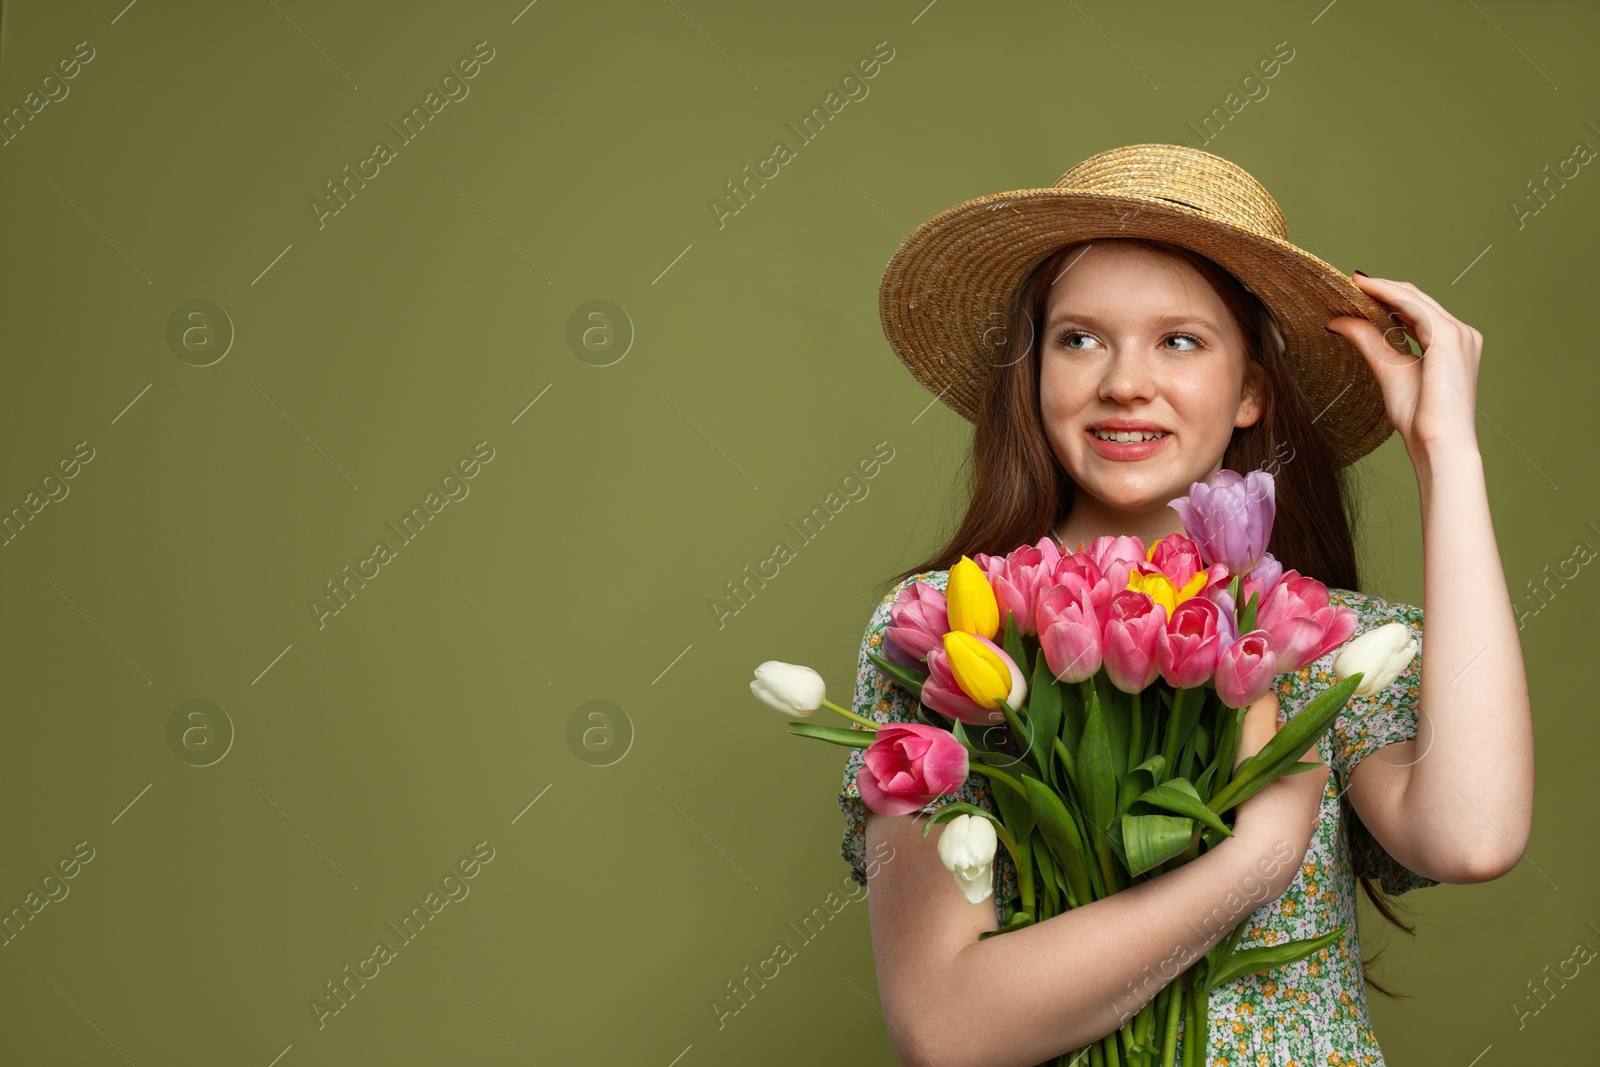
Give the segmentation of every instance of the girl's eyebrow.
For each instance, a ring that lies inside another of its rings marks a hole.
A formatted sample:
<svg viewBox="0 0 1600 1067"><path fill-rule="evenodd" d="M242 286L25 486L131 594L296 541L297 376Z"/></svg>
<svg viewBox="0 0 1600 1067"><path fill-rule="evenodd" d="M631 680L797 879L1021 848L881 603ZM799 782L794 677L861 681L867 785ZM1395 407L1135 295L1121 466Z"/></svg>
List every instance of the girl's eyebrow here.
<svg viewBox="0 0 1600 1067"><path fill-rule="evenodd" d="M1156 317L1150 320L1151 324L1157 327L1170 327L1188 325L1195 325L1220 333L1214 324L1204 317L1191 313L1175 313ZM1096 327L1103 326L1102 321L1092 315L1068 311L1062 311L1051 317L1045 328L1048 333L1062 323L1070 321Z"/></svg>

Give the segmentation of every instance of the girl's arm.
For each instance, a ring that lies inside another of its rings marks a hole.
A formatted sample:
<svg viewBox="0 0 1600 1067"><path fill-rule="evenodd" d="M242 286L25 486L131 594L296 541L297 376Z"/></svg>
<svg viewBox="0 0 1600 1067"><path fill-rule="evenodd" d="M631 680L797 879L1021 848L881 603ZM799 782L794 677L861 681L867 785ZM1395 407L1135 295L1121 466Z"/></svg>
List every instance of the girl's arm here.
<svg viewBox="0 0 1600 1067"><path fill-rule="evenodd" d="M1477 437L1475 398L1483 338L1410 283L1356 275L1355 284L1396 311L1395 317L1425 350L1421 359L1395 351L1371 322L1348 315L1330 320L1329 329L1350 339L1366 358L1382 389L1387 412L1407 448L1418 478L1422 517L1425 644L1416 740L1386 746L1378 756L1361 761L1349 777L1350 801L1375 837L1398 862L1439 882L1483 882L1505 874L1521 859L1531 832L1534 766L1530 704L1517 628L1493 530Z"/></svg>

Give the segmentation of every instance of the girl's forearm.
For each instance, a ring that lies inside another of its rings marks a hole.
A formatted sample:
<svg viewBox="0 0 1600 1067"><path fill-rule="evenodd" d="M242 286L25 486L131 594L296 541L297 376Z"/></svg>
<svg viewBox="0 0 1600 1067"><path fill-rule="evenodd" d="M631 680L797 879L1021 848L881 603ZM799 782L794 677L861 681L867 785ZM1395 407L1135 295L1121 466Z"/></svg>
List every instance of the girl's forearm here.
<svg viewBox="0 0 1600 1067"><path fill-rule="evenodd" d="M1412 454L1420 489L1424 562L1424 630L1418 734L1402 806L1419 838L1426 834L1442 859L1486 871L1509 869L1524 851L1531 830L1533 777L1531 713L1518 631L1492 525L1482 461L1474 440L1457 447Z"/></svg>
<svg viewBox="0 0 1600 1067"><path fill-rule="evenodd" d="M956 957L915 1042L933 1064L1027 1067L1069 1048L1083 1048L1118 1028L1251 915L1280 895L1296 873L1286 864L1297 855L1286 841L1267 851L1246 838L1227 839L1193 861L1031 927L969 944Z"/></svg>

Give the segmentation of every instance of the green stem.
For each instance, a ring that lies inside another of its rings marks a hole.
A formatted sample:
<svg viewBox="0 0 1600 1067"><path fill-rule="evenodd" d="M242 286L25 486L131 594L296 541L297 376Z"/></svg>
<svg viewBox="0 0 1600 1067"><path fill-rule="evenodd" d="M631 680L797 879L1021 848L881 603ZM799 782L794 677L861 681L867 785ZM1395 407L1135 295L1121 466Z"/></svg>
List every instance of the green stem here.
<svg viewBox="0 0 1600 1067"><path fill-rule="evenodd" d="M1128 753L1128 766L1135 766L1143 761L1141 744L1142 722L1141 693L1137 692L1132 695L1130 734Z"/></svg>
<svg viewBox="0 0 1600 1067"><path fill-rule="evenodd" d="M1019 859L1013 849L1013 861L1018 861L1016 866L1020 898L1025 911L1037 920L1037 910L1035 904L1035 898L1033 872L1033 858L1030 849L1026 856Z"/></svg>
<svg viewBox="0 0 1600 1067"><path fill-rule="evenodd" d="M824 698L822 705L839 714L863 725L868 729L875 731L880 724L872 719L866 718L852 711L842 707Z"/></svg>
<svg viewBox="0 0 1600 1067"><path fill-rule="evenodd" d="M1172 713L1168 721L1162 753L1164 757L1164 775L1168 780L1176 775L1176 750L1178 746L1179 732L1182 726L1185 697L1188 690L1179 687L1174 692Z"/></svg>
<svg viewBox="0 0 1600 1067"><path fill-rule="evenodd" d="M1031 875L1031 854L1028 863L1024 863L1017 843L1011 833L1001 825L992 824L995 829L996 835L1011 857L1018 877L1019 888L1023 909L1032 915L1034 911L1033 885Z"/></svg>
<svg viewBox="0 0 1600 1067"><path fill-rule="evenodd" d="M1032 749L1032 731L1024 726L1015 710L1006 701L1002 700L1000 706L1006 722L1016 741L1026 752L1031 753ZM1046 770L1041 767L1037 768L1042 773Z"/></svg>
<svg viewBox="0 0 1600 1067"><path fill-rule="evenodd" d="M1143 1056L1143 1067L1149 1067L1154 1061L1155 1036L1159 1012L1157 1003L1153 1000L1146 1003L1139 1013L1140 1024L1138 1032L1139 1040L1147 1049Z"/></svg>
<svg viewBox="0 0 1600 1067"><path fill-rule="evenodd" d="M1162 990L1167 998L1165 1005L1165 1027L1162 1056L1162 1067L1176 1067L1176 1048L1181 1008L1183 999L1181 992L1187 977L1181 976Z"/></svg>
<svg viewBox="0 0 1600 1067"><path fill-rule="evenodd" d="M980 763L969 763L969 771L976 772L1003 783L1009 787L1026 801L1029 799L1025 788L1019 780L1004 772Z"/></svg>
<svg viewBox="0 0 1600 1067"><path fill-rule="evenodd" d="M1062 762L1069 778L1075 783L1077 779L1075 759L1063 740L1058 735L1054 740L1054 748L1057 755Z"/></svg>
<svg viewBox="0 0 1600 1067"><path fill-rule="evenodd" d="M1101 1039L1101 1043L1105 1050L1106 1063L1107 1067L1122 1067L1119 1049L1119 1036L1115 1032Z"/></svg>
<svg viewBox="0 0 1600 1067"><path fill-rule="evenodd" d="M1104 895L1108 896L1116 892L1121 888L1111 850L1109 839L1105 833L1091 826L1090 830L1095 834L1095 850L1104 883Z"/></svg>

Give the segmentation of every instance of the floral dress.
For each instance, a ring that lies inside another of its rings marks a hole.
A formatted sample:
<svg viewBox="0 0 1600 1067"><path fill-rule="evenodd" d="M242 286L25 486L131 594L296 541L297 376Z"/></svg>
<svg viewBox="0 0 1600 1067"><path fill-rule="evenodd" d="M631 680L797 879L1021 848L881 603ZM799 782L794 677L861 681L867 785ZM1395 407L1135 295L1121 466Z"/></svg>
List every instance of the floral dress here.
<svg viewBox="0 0 1600 1067"><path fill-rule="evenodd" d="M1346 924L1349 928L1340 940L1303 959L1265 973L1240 976L1210 991L1207 1064L1213 1067L1379 1067L1385 1063L1371 1025L1360 963L1355 878L1370 875L1391 895L1439 884L1401 865L1382 848L1343 796L1352 770L1363 759L1385 745L1416 738L1420 654L1395 682L1371 698L1353 698L1319 742L1319 752L1331 771L1316 826L1296 878L1284 894L1249 914L1237 950L1318 936ZM911 576L886 595L873 614L861 644L852 710L881 722L916 720L915 700L906 689L887 680L866 657L867 650L879 651L891 607L901 588L919 579L944 592L949 571L937 570ZM855 784L864 749L850 749L837 802L847 817L841 851L857 882L866 886L869 869L877 866L865 856L865 808ZM1358 613L1358 633L1396 620L1406 624L1421 644L1421 609L1335 588L1329 599ZM1334 681L1331 652L1304 669L1279 679L1280 722ZM985 777L973 773L959 791L939 798L921 810L929 814L960 800L997 814ZM995 855L996 922L1003 921L1003 903L1017 897L1016 872L1004 847Z"/></svg>

